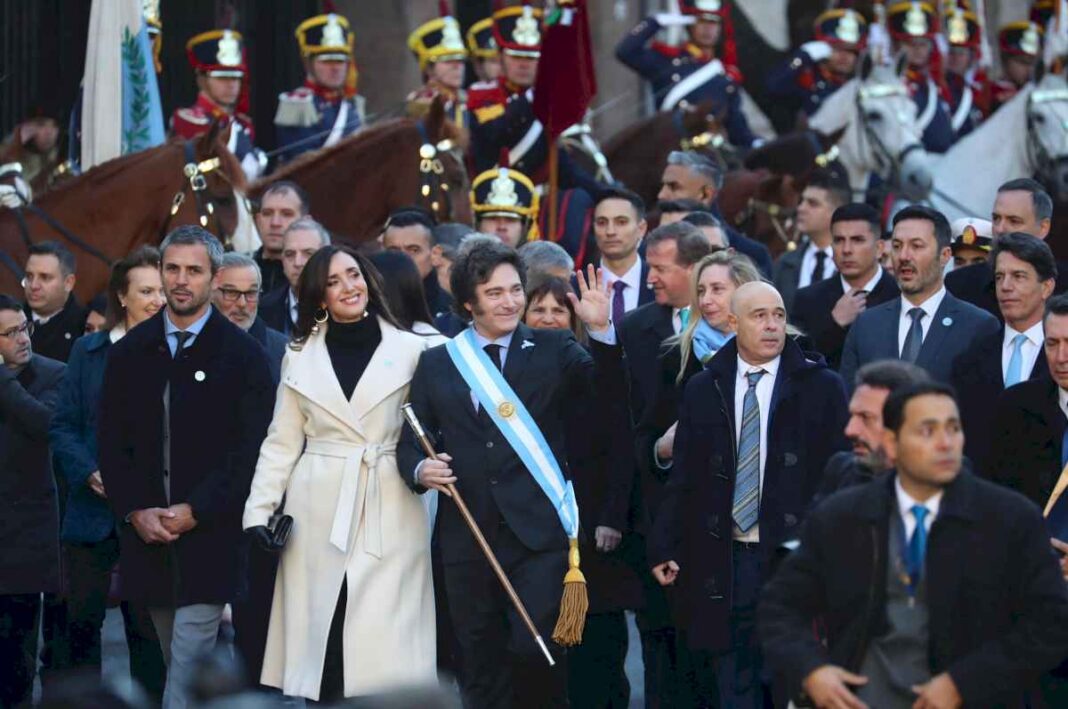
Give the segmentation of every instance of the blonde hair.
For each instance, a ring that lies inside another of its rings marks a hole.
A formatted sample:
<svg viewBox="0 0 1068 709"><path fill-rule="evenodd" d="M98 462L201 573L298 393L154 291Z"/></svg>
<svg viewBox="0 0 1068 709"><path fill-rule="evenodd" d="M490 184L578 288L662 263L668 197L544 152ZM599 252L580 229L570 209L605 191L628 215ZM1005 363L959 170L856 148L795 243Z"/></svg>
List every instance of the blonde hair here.
<svg viewBox="0 0 1068 709"><path fill-rule="evenodd" d="M687 362L693 347L693 337L701 319L698 289L701 276L708 267L715 265L725 266L728 270L728 275L736 288L746 283L764 280L752 260L747 256L731 249L711 253L700 260L693 269L691 279L690 317L687 325L680 334L665 341L665 347L670 347L677 343L680 348L680 368L675 382L680 384L683 380Z"/></svg>

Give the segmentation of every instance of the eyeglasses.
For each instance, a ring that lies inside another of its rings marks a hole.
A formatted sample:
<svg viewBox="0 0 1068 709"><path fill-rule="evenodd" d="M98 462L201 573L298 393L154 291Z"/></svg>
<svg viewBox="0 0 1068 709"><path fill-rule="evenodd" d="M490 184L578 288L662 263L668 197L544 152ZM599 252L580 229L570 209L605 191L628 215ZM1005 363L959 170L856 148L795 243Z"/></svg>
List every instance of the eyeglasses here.
<svg viewBox="0 0 1068 709"><path fill-rule="evenodd" d="M260 296L260 291L256 289L245 291L229 288L217 288L225 302L237 302L243 296L247 303L257 303Z"/></svg>
<svg viewBox="0 0 1068 709"><path fill-rule="evenodd" d="M28 336L32 337L34 329L33 323L31 320L27 320L21 325L0 333L0 337L3 337L12 340L16 339L20 335L25 333Z"/></svg>

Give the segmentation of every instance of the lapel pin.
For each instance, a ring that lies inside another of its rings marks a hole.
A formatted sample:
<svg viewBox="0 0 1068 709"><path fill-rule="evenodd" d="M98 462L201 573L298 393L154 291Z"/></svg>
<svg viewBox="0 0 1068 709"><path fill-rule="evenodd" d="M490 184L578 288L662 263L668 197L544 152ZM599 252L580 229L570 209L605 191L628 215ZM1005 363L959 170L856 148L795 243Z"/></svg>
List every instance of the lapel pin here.
<svg viewBox="0 0 1068 709"><path fill-rule="evenodd" d="M72 336L70 332L64 333L65 340L70 340Z"/></svg>
<svg viewBox="0 0 1068 709"><path fill-rule="evenodd" d="M947 316L948 317L944 317L942 321L942 325L946 327L950 327L953 323L953 319L952 318Z"/></svg>
<svg viewBox="0 0 1068 709"><path fill-rule="evenodd" d="M534 347L534 345L533 341L528 340L524 340L521 345L521 349L528 349L526 348Z"/></svg>
<svg viewBox="0 0 1068 709"><path fill-rule="evenodd" d="M201 370L197 370L194 374L194 378L197 382L201 382L205 381L206 377L205 372Z"/></svg>

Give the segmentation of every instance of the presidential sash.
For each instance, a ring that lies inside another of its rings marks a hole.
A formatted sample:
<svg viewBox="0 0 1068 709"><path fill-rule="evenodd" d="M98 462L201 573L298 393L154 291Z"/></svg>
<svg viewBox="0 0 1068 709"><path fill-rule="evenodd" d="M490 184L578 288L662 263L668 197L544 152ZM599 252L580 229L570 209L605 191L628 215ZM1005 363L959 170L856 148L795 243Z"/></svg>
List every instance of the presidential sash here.
<svg viewBox="0 0 1068 709"><path fill-rule="evenodd" d="M577 540L579 525L578 507L572 483L565 478L547 441L523 403L488 356L477 343L474 329L469 327L445 345L452 361L480 404L484 408L555 509L565 532L570 540Z"/></svg>

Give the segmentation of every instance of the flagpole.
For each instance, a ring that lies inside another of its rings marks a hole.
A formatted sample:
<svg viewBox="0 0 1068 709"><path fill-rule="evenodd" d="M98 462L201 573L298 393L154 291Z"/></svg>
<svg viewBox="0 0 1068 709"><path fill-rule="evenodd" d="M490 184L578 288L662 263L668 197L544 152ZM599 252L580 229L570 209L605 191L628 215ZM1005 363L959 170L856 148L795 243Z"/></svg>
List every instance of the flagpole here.
<svg viewBox="0 0 1068 709"><path fill-rule="evenodd" d="M554 242L557 232L558 210L558 194L559 166L558 162L559 136L551 138L549 149L549 188L548 192L549 208L549 214L547 224L547 239ZM549 135L553 135L550 124L549 129Z"/></svg>

